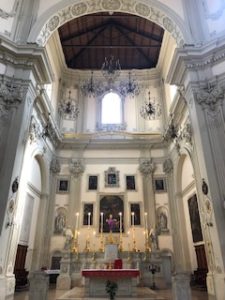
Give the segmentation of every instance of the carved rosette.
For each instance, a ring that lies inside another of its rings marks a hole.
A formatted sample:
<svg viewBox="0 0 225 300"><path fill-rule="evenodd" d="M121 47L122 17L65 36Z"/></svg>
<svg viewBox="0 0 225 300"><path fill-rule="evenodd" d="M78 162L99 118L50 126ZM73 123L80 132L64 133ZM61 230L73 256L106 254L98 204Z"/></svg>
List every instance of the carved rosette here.
<svg viewBox="0 0 225 300"><path fill-rule="evenodd" d="M155 169L155 165L152 161L152 159L144 159L140 161L139 170L141 172L143 176L147 176L151 175L154 171Z"/></svg>
<svg viewBox="0 0 225 300"><path fill-rule="evenodd" d="M72 160L69 166L69 169L73 177L78 178L82 175L85 169L85 168L81 161L80 160L72 159Z"/></svg>
<svg viewBox="0 0 225 300"><path fill-rule="evenodd" d="M52 173L56 174L60 173L61 169L60 163L58 159L55 157L53 157L50 164L50 169Z"/></svg>
<svg viewBox="0 0 225 300"><path fill-rule="evenodd" d="M156 7L153 7L151 3L143 3L142 1L126 0L84 0L80 2L66 7L65 7L53 15L51 17L44 25L36 41L40 46L44 46L51 34L59 27L65 23L71 20L75 17L79 17L88 14L99 12L122 12L134 14L149 20L157 24L169 32L173 36L177 43L178 47L182 47L184 43L183 35L176 23L167 15L163 11Z"/></svg>
<svg viewBox="0 0 225 300"><path fill-rule="evenodd" d="M221 102L224 98L224 89L220 86L217 84L213 85L209 84L205 87L200 89L196 92L196 100L198 104L202 106L203 109L208 109L212 111L214 111L216 107L217 104Z"/></svg>
<svg viewBox="0 0 225 300"><path fill-rule="evenodd" d="M173 164L172 160L168 158L168 159L165 160L163 164L163 169L164 173L168 174L172 172L173 170Z"/></svg>

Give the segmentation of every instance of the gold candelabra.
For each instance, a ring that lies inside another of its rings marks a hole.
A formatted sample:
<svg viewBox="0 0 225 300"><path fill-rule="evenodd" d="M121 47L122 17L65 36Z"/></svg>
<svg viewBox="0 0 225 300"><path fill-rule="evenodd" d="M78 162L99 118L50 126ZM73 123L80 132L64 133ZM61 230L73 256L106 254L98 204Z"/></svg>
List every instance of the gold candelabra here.
<svg viewBox="0 0 225 300"><path fill-rule="evenodd" d="M135 235L135 229L133 224L132 229L132 235L133 249L134 252L137 252L136 242Z"/></svg>
<svg viewBox="0 0 225 300"><path fill-rule="evenodd" d="M104 252L104 245L103 232L103 228L101 228L100 237L100 246L99 250L100 252Z"/></svg>
<svg viewBox="0 0 225 300"><path fill-rule="evenodd" d="M151 248L149 242L149 232L147 228L146 228L144 233L145 235L145 252L150 252L151 250Z"/></svg>
<svg viewBox="0 0 225 300"><path fill-rule="evenodd" d="M77 254L79 252L78 247L79 246L78 243L78 235L79 233L77 229L75 229L73 237L73 241L72 252Z"/></svg>

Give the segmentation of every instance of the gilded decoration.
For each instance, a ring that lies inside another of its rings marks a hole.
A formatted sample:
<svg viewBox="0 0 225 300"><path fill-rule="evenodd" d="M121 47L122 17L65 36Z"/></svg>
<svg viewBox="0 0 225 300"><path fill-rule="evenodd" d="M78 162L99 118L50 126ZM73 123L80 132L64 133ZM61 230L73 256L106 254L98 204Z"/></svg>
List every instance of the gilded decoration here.
<svg viewBox="0 0 225 300"><path fill-rule="evenodd" d="M79 3L68 6L59 11L48 20L43 26L41 31L36 39L36 41L40 46L44 46L50 36L52 32L65 23L71 20L75 17L79 17L85 14L89 14L98 12L113 11L123 12L128 13L135 14L141 17L143 17L157 24L166 30L169 31L180 47L184 44L184 40L181 31L173 21L159 9L148 4L139 1L117 0L88 0Z"/></svg>

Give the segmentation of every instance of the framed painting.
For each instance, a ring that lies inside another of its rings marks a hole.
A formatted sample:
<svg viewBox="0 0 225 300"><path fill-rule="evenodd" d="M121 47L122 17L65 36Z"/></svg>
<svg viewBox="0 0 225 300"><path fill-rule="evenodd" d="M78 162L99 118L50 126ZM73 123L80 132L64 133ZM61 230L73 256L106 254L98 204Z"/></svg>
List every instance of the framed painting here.
<svg viewBox="0 0 225 300"><path fill-rule="evenodd" d="M83 224L84 226L88 225L92 226L93 224L93 203L84 203L83 210Z"/></svg>
<svg viewBox="0 0 225 300"><path fill-rule="evenodd" d="M99 233L102 225L103 232L105 233L110 232L110 229L113 233L117 233L120 232L120 225L123 233L124 231L124 204L123 195L102 195L101 197L100 195L99 214ZM101 218L101 212L102 214L102 221Z"/></svg>
<svg viewBox="0 0 225 300"><path fill-rule="evenodd" d="M117 170L113 167L109 167L107 171L105 171L105 187L119 187L119 171L115 171Z"/></svg>
<svg viewBox="0 0 225 300"><path fill-rule="evenodd" d="M154 189L156 193L162 193L167 191L166 180L166 178L165 177L162 177L158 178L154 178L153 181Z"/></svg>
<svg viewBox="0 0 225 300"><path fill-rule="evenodd" d="M134 226L136 226L141 225L140 210L140 204L138 203L131 203L130 206L131 217L130 222L131 226L133 223L134 220ZM132 219L132 212L134 216L133 217L133 222Z"/></svg>
<svg viewBox="0 0 225 300"><path fill-rule="evenodd" d="M96 175L89 175L88 178L88 189L89 191L93 191L98 189L98 176Z"/></svg>
<svg viewBox="0 0 225 300"><path fill-rule="evenodd" d="M133 191L136 190L135 180L135 176L133 175L126 175L126 190L132 191L133 189Z"/></svg>
<svg viewBox="0 0 225 300"><path fill-rule="evenodd" d="M60 177L62 178L58 178L57 181L57 193L61 193L61 194L65 193L69 193L70 187L70 179L67 177Z"/></svg>

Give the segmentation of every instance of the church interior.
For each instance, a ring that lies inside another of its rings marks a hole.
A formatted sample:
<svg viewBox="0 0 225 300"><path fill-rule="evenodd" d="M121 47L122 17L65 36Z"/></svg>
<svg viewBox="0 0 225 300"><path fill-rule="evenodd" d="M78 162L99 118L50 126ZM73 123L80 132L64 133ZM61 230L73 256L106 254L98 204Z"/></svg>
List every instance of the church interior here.
<svg viewBox="0 0 225 300"><path fill-rule="evenodd" d="M69 299L71 290L82 289L84 298L110 297L114 285L116 297L137 297L137 291L148 289L153 294L137 298L175 300L204 299L225 300L225 129L225 4L224 0L168 0L1 0L0 7L0 247L0 300L17 298L21 290L33 300L48 299L49 285L61 296L50 299ZM170 298L159 293L166 289L171 292ZM200 293L199 299L192 295L194 289Z"/></svg>

